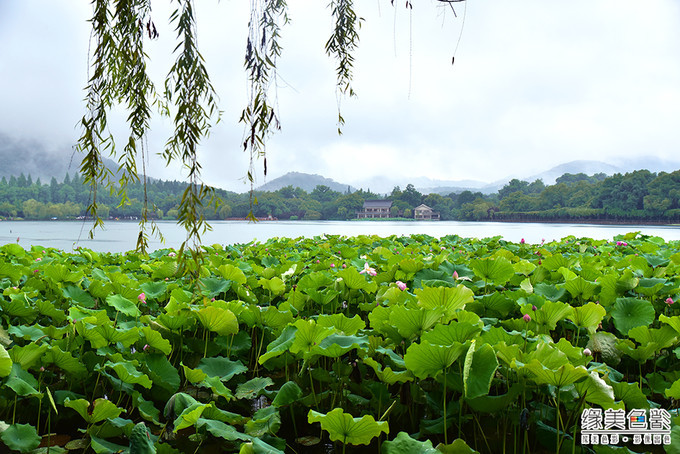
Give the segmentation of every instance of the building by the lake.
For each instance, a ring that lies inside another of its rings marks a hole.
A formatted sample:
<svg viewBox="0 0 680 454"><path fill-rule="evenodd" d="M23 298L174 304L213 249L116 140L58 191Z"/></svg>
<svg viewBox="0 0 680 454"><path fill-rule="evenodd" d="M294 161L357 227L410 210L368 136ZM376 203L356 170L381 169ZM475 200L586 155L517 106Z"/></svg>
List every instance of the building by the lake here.
<svg viewBox="0 0 680 454"><path fill-rule="evenodd" d="M357 211L357 219L378 218L390 218L391 216L392 201L388 200L366 200L363 205L363 209L361 211Z"/></svg>
<svg viewBox="0 0 680 454"><path fill-rule="evenodd" d="M440 213L435 211L431 208L424 204L422 204L414 209L414 218L417 220L440 220Z"/></svg>

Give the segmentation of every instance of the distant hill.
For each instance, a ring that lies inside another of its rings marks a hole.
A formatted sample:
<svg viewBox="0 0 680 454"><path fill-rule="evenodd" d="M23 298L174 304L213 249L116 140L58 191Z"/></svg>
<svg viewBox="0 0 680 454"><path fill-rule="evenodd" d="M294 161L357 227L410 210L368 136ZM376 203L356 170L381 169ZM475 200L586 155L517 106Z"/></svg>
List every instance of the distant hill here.
<svg viewBox="0 0 680 454"><path fill-rule="evenodd" d="M297 187L302 189L309 193L313 191L317 185L323 185L327 186L332 190L343 193L347 192L348 188L353 192L357 190L350 185L338 183L331 179L319 175L296 172L290 172L282 176L274 179L256 188L256 191L276 191L284 187L289 186Z"/></svg>
<svg viewBox="0 0 680 454"><path fill-rule="evenodd" d="M74 151L70 148L65 147L56 151L47 151L43 145L35 141L17 140L0 133L0 177L10 178L12 176L18 177L22 172L27 178L30 174L33 181L40 177L42 184L49 184L52 176L60 183L68 172L70 176L79 171L81 160L83 155ZM116 175L118 167L115 161L103 157L104 164Z"/></svg>

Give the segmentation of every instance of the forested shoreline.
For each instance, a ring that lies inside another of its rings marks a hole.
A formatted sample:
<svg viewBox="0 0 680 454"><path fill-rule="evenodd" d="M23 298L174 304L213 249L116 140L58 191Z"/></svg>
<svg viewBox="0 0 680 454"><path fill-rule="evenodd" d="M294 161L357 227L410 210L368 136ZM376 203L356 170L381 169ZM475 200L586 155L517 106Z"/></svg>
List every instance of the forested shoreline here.
<svg viewBox="0 0 680 454"><path fill-rule="evenodd" d="M339 192L319 184L311 193L291 185L272 192L236 193L216 188L216 194L222 202L216 207L206 208L206 218L213 220L246 218L251 211L256 218L320 220L344 220L355 219L365 200L388 199L392 201L394 217L412 218L414 208L423 203L440 213L441 220L528 222L622 223L680 223L680 171L653 173L645 169L624 174L607 175L564 174L552 185L545 185L540 179L530 182L513 179L496 193L488 194L468 190L449 194L422 194L409 183L404 190L396 186L390 194L377 194L367 190ZM73 219L87 217L87 207L91 196L89 186L84 185L82 175L68 175L59 183L55 177L47 184L22 174L18 177L3 178L0 182L0 218L36 220L55 219ZM140 216L145 198L152 211L151 218L174 220L186 183L175 181L151 180L145 190L141 182L128 185L128 202L121 206L117 192L100 191L97 196L102 217L112 219L134 219Z"/></svg>

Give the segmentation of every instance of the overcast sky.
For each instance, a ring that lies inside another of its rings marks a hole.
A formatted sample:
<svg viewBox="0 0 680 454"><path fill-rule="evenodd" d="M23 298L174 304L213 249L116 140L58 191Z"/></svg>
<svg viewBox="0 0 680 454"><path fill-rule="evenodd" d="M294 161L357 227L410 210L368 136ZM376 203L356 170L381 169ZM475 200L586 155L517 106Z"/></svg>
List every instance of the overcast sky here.
<svg viewBox="0 0 680 454"><path fill-rule="evenodd" d="M434 0L413 1L412 17L399 0L393 8L388 0L357 0L358 13L365 19L360 32L361 46L356 55L354 87L359 98L343 100L344 134L338 137L336 127L335 64L322 51L333 26L328 11L321 0L289 0L291 23L282 30L283 54L279 62L278 104L283 129L268 142L268 178L264 179L261 162L257 167L259 184L291 171L314 173L359 186L368 178L379 175L404 179L424 176L449 180L473 179L490 182L511 175L530 175L571 160L591 159L614 163L623 158L647 155L670 159L679 154L680 132L680 3L676 0L631 1L625 0L574 0L558 2L541 0L472 0L454 4L456 12ZM14 137L35 139L70 160L69 149L80 134L76 124L85 111L84 103L91 6L86 0L0 0L0 132ZM241 147L243 127L237 122L247 97L243 62L249 3L244 0L198 0L197 4L199 43L225 114L201 148L205 182L241 193L249 188L242 181L249 162ZM174 33L168 22L170 1L153 1L153 17L161 39L147 43L152 76L160 89L173 60ZM166 120L154 121L148 144L152 152L160 152L172 128ZM151 157L149 174L166 179L183 179L180 166L165 168L163 159ZM124 115L112 127L124 140Z"/></svg>

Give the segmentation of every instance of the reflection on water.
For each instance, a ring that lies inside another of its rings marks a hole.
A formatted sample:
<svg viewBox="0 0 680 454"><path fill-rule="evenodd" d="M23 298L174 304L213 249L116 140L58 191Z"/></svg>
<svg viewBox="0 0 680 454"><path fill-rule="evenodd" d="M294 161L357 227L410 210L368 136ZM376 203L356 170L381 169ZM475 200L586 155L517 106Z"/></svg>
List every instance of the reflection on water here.
<svg viewBox="0 0 680 454"><path fill-rule="evenodd" d="M255 223L244 221L217 221L212 223L213 229L203 236L204 244L224 244L247 243L255 240L262 241L275 237L312 237L325 234L351 236L376 234L381 236L423 234L438 237L455 234L460 236L481 238L499 236L509 241L518 242L523 238L529 243L539 243L544 239L548 241L561 239L568 236L610 239L617 235L640 230L643 234L659 236L667 240L680 240L680 226L668 226L603 225L519 223L467 222L444 221L438 222L376 221L266 221ZM17 242L26 249L34 245L58 248L71 251L76 245L104 252L125 252L135 247L139 227L137 222L110 221L105 224L105 229L96 231L94 240L88 238L90 224L73 221L2 221L0 225L0 244ZM163 221L158 223L166 241L164 246L156 238L150 239L151 250L167 247L178 248L187 236L184 230L173 222Z"/></svg>

